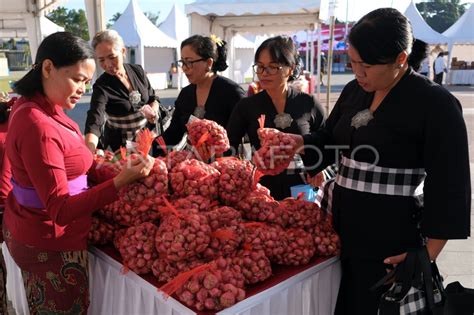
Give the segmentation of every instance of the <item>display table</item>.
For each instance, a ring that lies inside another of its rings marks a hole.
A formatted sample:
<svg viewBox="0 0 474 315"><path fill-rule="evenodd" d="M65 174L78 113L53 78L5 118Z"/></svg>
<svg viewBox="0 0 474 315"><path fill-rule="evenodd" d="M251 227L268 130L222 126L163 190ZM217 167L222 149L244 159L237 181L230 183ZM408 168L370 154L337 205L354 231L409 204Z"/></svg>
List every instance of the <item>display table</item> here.
<svg viewBox="0 0 474 315"><path fill-rule="evenodd" d="M168 74L166 73L147 73L147 77L153 89L160 89L158 90L167 89L168 87Z"/></svg>
<svg viewBox="0 0 474 315"><path fill-rule="evenodd" d="M315 258L308 265L297 267L279 266L274 269L274 276L270 279L261 283L248 287L247 292L248 297L239 303L218 313L223 314L269 315L278 314L311 314L322 315L333 314L335 306L340 279L340 264L337 257L326 259ZM139 314L143 315L154 314L167 314L172 315L196 313L171 297L166 300L156 287L160 285L152 275L139 276L132 272L122 274L122 266L119 262L114 251L107 248L98 249L92 246L89 251L91 303L88 314L109 314L120 315ZM20 272L10 255L4 242L3 251L7 268L7 294L18 314L28 314L24 289Z"/></svg>
<svg viewBox="0 0 474 315"><path fill-rule="evenodd" d="M189 82L185 74L181 72L179 73L173 73L172 76L172 88L177 88L181 89L189 85Z"/></svg>
<svg viewBox="0 0 474 315"><path fill-rule="evenodd" d="M455 85L474 85L474 69L467 69L465 70L450 70L448 74L448 81L447 79L448 84Z"/></svg>

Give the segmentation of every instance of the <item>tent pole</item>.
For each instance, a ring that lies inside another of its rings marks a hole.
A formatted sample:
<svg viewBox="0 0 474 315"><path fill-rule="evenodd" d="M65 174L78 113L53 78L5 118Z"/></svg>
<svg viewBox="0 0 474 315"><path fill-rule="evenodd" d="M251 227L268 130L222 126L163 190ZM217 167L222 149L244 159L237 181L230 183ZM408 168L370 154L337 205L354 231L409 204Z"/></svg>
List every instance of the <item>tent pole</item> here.
<svg viewBox="0 0 474 315"><path fill-rule="evenodd" d="M306 67L306 71L309 71L309 30L306 30L306 64L305 62Z"/></svg>
<svg viewBox="0 0 474 315"><path fill-rule="evenodd" d="M22 15L25 23L28 35L29 41L30 51L33 64L36 58L37 50L42 40L42 33L41 24L39 20L39 16L33 12L29 12Z"/></svg>
<svg viewBox="0 0 474 315"><path fill-rule="evenodd" d="M316 91L317 89L317 96L318 100L321 100L321 61L322 41L322 24L319 20L318 25L317 52L318 58L317 63L318 67L317 80L317 86Z"/></svg>
<svg viewBox="0 0 474 315"><path fill-rule="evenodd" d="M452 52L454 45L452 40L451 39L448 43L447 49L448 49L447 69L446 74L446 79L445 81L447 85L450 84L451 84L450 76L451 66ZM434 73L434 68L433 71Z"/></svg>
<svg viewBox="0 0 474 315"><path fill-rule="evenodd" d="M328 49L327 66L327 81L326 90L327 88L326 95L326 112L329 113L329 107L331 88L331 81L330 83L331 77L332 68L333 52L333 47L334 29L335 17L333 14L330 18L330 30L329 45Z"/></svg>
<svg viewBox="0 0 474 315"><path fill-rule="evenodd" d="M145 48L142 42L140 41L137 47L137 52L136 50L135 59L136 57L135 63L141 65L143 69L145 69L146 72L145 64L144 55L144 50Z"/></svg>
<svg viewBox="0 0 474 315"><path fill-rule="evenodd" d="M310 68L309 66L310 72L310 76L311 82L314 82L316 80L313 80L314 74L314 50L313 33L315 28L314 24L310 24L310 33L311 31L309 46L310 44L310 55L309 62ZM315 90L314 89L315 87L313 86L310 92L310 93L314 93Z"/></svg>

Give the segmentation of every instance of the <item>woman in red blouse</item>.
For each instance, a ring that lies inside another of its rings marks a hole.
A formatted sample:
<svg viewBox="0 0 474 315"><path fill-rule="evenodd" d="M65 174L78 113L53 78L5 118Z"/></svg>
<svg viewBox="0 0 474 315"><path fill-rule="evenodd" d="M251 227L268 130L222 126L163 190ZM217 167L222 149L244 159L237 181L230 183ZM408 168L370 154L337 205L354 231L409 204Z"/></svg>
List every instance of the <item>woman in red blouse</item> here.
<svg viewBox="0 0 474 315"><path fill-rule="evenodd" d="M8 126L8 119L11 107L15 99L8 100L8 96L0 95L0 227L2 222L5 201L11 189L10 176L11 178L10 165L8 159L5 158L5 144ZM6 271L5 264L2 252L0 251L0 314L7 314L6 285ZM0 234L0 244L3 243L3 238Z"/></svg>
<svg viewBox="0 0 474 315"><path fill-rule="evenodd" d="M116 200L118 189L149 174L153 163L153 158L138 161L124 169L116 177L108 179L88 190L87 176L97 179L100 174L95 168L92 155L86 146L78 125L65 115L64 109L73 109L85 91L85 86L90 80L95 70L93 52L85 41L67 32L59 32L46 37L39 47L33 68L15 86L15 92L22 96L13 106L10 116L9 129L6 145L6 153L11 164L13 188L6 201L3 232L10 253L22 271L29 306L31 314L45 313L86 314L89 303L88 280L87 237L91 222L91 215L95 210Z"/></svg>

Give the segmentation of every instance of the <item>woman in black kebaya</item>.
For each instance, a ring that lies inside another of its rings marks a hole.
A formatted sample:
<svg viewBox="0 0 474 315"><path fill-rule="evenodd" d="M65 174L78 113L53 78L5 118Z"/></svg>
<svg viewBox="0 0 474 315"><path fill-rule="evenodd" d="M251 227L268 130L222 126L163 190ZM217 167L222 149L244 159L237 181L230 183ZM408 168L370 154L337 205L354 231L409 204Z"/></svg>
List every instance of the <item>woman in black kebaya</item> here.
<svg viewBox="0 0 474 315"><path fill-rule="evenodd" d="M330 200L323 198L321 204L332 211L336 230L341 236L342 279L335 314L376 314L379 300L384 288L378 292L371 293L369 288L385 275L387 267L402 262L408 249L425 245L432 260L436 259L448 239L466 239L470 234L470 212L471 192L467 134L460 103L454 96L442 87L414 71L426 55L426 45L415 44L410 23L401 13L394 9L384 8L370 12L354 25L349 36L349 56L355 79L346 85L325 124L321 129L303 137L294 136L311 172L315 172L336 161L340 171L334 181L323 191L332 192ZM322 153L322 163L317 149Z"/></svg>

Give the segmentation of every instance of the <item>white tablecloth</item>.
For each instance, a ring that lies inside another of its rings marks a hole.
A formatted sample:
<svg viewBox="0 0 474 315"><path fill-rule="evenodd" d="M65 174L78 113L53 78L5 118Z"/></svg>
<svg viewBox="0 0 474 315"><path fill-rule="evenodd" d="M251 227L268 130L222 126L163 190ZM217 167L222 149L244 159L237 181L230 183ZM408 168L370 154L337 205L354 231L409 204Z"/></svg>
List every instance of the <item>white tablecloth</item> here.
<svg viewBox="0 0 474 315"><path fill-rule="evenodd" d="M166 73L147 73L148 80L149 80L151 85L153 89L167 89L168 87L168 74Z"/></svg>
<svg viewBox="0 0 474 315"><path fill-rule="evenodd" d="M471 70L450 70L448 76L448 83L454 85L458 85L465 84L474 85L474 69L469 69Z"/></svg>
<svg viewBox="0 0 474 315"><path fill-rule="evenodd" d="M158 314L162 315L195 314L193 311L171 297L165 300L162 294L152 285L133 272L129 272L123 276L121 272L122 265L98 249L91 247L89 252L91 303L88 314L100 314L129 315L134 314L147 315ZM334 257L308 269L268 289L246 299L237 304L218 313L219 314L265 315L292 314L307 314L324 315L333 314L340 280L340 264L338 258ZM24 289L20 272L10 255L4 242L3 251L7 268L7 293L18 315L28 314Z"/></svg>
<svg viewBox="0 0 474 315"><path fill-rule="evenodd" d="M189 82L185 74L181 72L180 73L176 73L172 74L172 88L177 88L181 89L189 85Z"/></svg>

